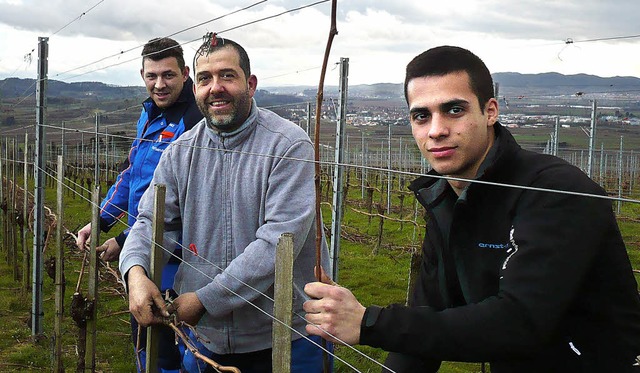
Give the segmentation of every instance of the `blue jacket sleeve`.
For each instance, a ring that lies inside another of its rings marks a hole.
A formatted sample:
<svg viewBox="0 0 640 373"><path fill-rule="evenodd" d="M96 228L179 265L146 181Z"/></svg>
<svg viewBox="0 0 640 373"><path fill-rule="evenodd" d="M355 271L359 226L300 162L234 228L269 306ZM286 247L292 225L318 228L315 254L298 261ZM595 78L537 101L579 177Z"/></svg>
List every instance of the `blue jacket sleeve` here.
<svg viewBox="0 0 640 373"><path fill-rule="evenodd" d="M111 186L101 204L100 209L100 226L102 231L107 232L118 220L122 216L127 212L129 203L129 188L131 164L132 155L134 154L137 148L136 140L130 151L129 158L129 166L117 176L115 183Z"/></svg>
<svg viewBox="0 0 640 373"><path fill-rule="evenodd" d="M136 138L132 143L129 154L127 159L128 163L127 167L117 176L115 183L111 186L101 204L100 209L100 227L102 231L106 232L124 215L128 212L131 175L131 170L136 156L139 143L144 130L143 116L142 114L137 124L137 134Z"/></svg>

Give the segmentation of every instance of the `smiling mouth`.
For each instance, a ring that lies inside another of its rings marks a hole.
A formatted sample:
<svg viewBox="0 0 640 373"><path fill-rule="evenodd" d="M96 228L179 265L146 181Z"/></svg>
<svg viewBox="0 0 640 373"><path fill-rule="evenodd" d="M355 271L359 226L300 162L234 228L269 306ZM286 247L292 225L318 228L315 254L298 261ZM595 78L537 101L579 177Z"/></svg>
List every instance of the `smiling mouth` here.
<svg viewBox="0 0 640 373"><path fill-rule="evenodd" d="M437 148L431 148L427 150L436 157L446 157L452 155L455 151L456 147L441 147Z"/></svg>
<svg viewBox="0 0 640 373"><path fill-rule="evenodd" d="M218 108L227 106L230 102L231 101L223 100L216 100L208 103L208 106L215 108Z"/></svg>

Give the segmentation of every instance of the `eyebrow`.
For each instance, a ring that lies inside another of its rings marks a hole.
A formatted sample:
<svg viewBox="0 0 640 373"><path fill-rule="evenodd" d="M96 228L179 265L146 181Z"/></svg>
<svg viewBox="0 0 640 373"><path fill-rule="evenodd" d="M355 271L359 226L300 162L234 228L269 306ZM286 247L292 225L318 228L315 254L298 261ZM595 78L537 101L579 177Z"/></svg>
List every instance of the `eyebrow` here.
<svg viewBox="0 0 640 373"><path fill-rule="evenodd" d="M438 104L438 108L441 112L445 112L449 110L451 108L455 106L467 106L469 105L469 101L462 99L454 99ZM410 113L423 112L431 112L431 110L426 107L416 107L410 109Z"/></svg>
<svg viewBox="0 0 640 373"><path fill-rule="evenodd" d="M238 74L238 71L232 68L224 68L219 70L215 73L219 74L230 73ZM196 76L205 75L212 75L212 73L208 70L203 70L196 73Z"/></svg>
<svg viewBox="0 0 640 373"><path fill-rule="evenodd" d="M440 104L439 107L441 111L445 112L455 106L468 106L469 104L470 103L466 100L462 99L454 99Z"/></svg>
<svg viewBox="0 0 640 373"><path fill-rule="evenodd" d="M224 68L220 70L219 73L233 73L237 75L238 75L238 70L237 70L234 68Z"/></svg>
<svg viewBox="0 0 640 373"><path fill-rule="evenodd" d="M153 72L149 71L145 72L145 75L163 75L169 73L173 73L175 72L171 69L167 69L169 70L162 71L158 73L157 72Z"/></svg>

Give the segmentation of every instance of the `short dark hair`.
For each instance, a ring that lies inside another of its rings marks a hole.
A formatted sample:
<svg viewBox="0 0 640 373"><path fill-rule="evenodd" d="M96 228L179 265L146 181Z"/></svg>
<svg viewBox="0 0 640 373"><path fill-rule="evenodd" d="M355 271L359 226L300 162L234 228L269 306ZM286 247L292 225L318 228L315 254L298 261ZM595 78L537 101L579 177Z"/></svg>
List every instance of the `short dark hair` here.
<svg viewBox="0 0 640 373"><path fill-rule="evenodd" d="M183 50L179 43L170 38L163 37L161 38L155 38L148 41L144 46L142 51L143 61L143 68L144 66L144 61L146 58L157 61L170 57L175 57L181 71L184 71L185 66L186 66L183 54Z"/></svg>
<svg viewBox="0 0 640 373"><path fill-rule="evenodd" d="M415 78L430 76L442 76L451 73L465 71L468 75L471 89L477 97L481 110L484 111L484 104L494 97L494 90L492 77L488 69L482 60L477 56L468 50L454 46L440 46L429 49L417 56L407 65L404 86L404 90L405 98L408 104L407 88L409 81Z"/></svg>
<svg viewBox="0 0 640 373"><path fill-rule="evenodd" d="M231 39L219 38L214 33L208 33L203 38L203 42L194 55L193 64L194 75L196 71L196 65L197 59L201 56L205 56L217 50L229 47L234 49L239 54L239 64L245 75L246 80L251 76L250 61L246 50L239 44Z"/></svg>

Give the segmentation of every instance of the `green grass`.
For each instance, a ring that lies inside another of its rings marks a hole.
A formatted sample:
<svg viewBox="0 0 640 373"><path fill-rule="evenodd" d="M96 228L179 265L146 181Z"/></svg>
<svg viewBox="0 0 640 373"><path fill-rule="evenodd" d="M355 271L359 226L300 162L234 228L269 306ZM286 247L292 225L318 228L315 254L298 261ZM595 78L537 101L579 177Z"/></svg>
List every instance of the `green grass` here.
<svg viewBox="0 0 640 373"><path fill-rule="evenodd" d="M633 150L637 152L640 148L640 136L637 136L637 129L626 127L611 127L599 126L596 132L596 140L595 147L598 152L602 143L607 152L619 150L620 146L620 137L624 136L623 147L625 151ZM558 138L561 145L559 150L568 149L588 149L589 143L589 138L580 127L575 127L559 129ZM544 144L550 139L551 127L544 128L521 128L509 129L512 133L517 142L526 148L528 144ZM589 129L589 124L585 126ZM561 146L564 142L565 146Z"/></svg>
<svg viewBox="0 0 640 373"><path fill-rule="evenodd" d="M378 217L370 218L354 210L368 212L367 203L362 199L360 187L350 186L345 210L343 234L340 256L339 283L352 290L358 299L365 305L377 304L404 303L406 298L410 253L421 245L422 228L414 229L413 224L385 221L383 238L377 255L372 254L377 245ZM15 283L5 260L4 244L0 252L0 317L0 372L26 372L51 371L54 300L54 285L52 279L44 276L44 337L35 340L26 322L30 319L31 293L22 293L19 283ZM97 372L134 372L134 358L130 335L129 317L123 290L110 275L102 275L98 313L97 356ZM75 369L78 359L76 351L78 329L69 316L69 308L71 297L76 286L82 256L69 246L65 251L65 274L67 278L63 343L64 364L68 372ZM634 268L640 270L640 204L624 203L619 223ZM89 221L90 213L89 204L85 198L72 198L65 195L65 209L64 226L75 231ZM348 348L337 346L336 354L363 372L380 372L379 366ZM405 196L402 217L399 213L399 193L393 193L392 211L385 214L395 218L412 219L414 215L414 198L410 195ZM446 373L481 372L481 364L445 362L439 371ZM360 346L356 349L379 362L383 362L387 352L365 346ZM382 190L374 193L372 202L385 204L386 193ZM49 206L55 206L55 191L48 188L46 195ZM335 372L352 372L350 368L337 361ZM330 224L331 216L328 207L324 203L323 214L326 224ZM53 253L54 245L49 245L45 258ZM422 208L418 209L418 222L422 224ZM86 294L86 277L81 286L82 293ZM115 227L112 232L118 233L121 228ZM354 185L358 182L354 176L351 181ZM100 243L109 237L103 234ZM32 250L32 243L28 242L28 249ZM374 205L372 213L378 212ZM393 188L398 188L396 180Z"/></svg>
<svg viewBox="0 0 640 373"><path fill-rule="evenodd" d="M3 326L0 330L0 370L4 372L50 371L52 366L54 314L55 310L54 297L55 289L53 280L44 273L43 278L43 304L44 310L43 335L37 338L32 338L30 325L31 313L31 287L26 294L20 288L22 284L13 282L12 269L6 264L4 249L0 255L0 293L5 302L0 302L0 322ZM99 298L96 364L96 370L104 372L135 372L133 350L130 340L129 314L117 313L128 310L123 289L112 276L104 274L101 278ZM82 255L73 248L67 245L65 249L65 267L66 287L64 301L64 319L62 340L64 365L67 371L75 370L78 361L77 352L77 344L78 328L69 315L71 299L76 287ZM65 195L64 226L70 230L76 230L90 220L90 211L88 202L79 196L74 199ZM48 188L45 194L46 204L55 211L55 190ZM54 254L55 237L53 237L44 255L45 260ZM80 292L86 296L87 292L86 276L80 287ZM32 233L28 232L27 250L32 251ZM107 239L108 235L102 235L101 240Z"/></svg>
<svg viewBox="0 0 640 373"><path fill-rule="evenodd" d="M351 289L361 303L366 306L374 304L385 305L392 303L404 303L406 298L407 281L411 247L421 244L422 227L414 234L413 226L405 223L401 230L399 222L389 221L385 222L382 246L377 256L372 254L376 241L379 218L373 217L369 223L369 218L347 207L343 222L348 227L345 231L358 238L357 232L368 239L364 242L353 243L343 239L341 243L339 281L341 285ZM626 244L633 269L640 270L640 204L623 203L619 221L620 229ZM337 355L364 372L377 372L381 369L374 363L345 347L337 347ZM481 372L481 364L473 363L443 362L439 372L449 373L460 372ZM360 188L349 188L349 205L367 213L366 202L362 201ZM387 354L382 350L366 347L356 348L382 363ZM413 216L414 198L409 196L405 198L402 218L409 219ZM377 191L373 195L374 204L381 203L386 206L386 193ZM323 213L326 225L331 223L329 207L325 206ZM336 364L337 372L351 372L351 369L339 362ZM400 202L397 193L393 195L392 205L398 207ZM422 224L423 211L421 206L418 211L418 222ZM396 207L388 216L400 218ZM636 279L640 284L640 274L636 273ZM634 196L640 194L636 189ZM358 207L353 206L357 201ZM374 206L373 213L377 211Z"/></svg>

